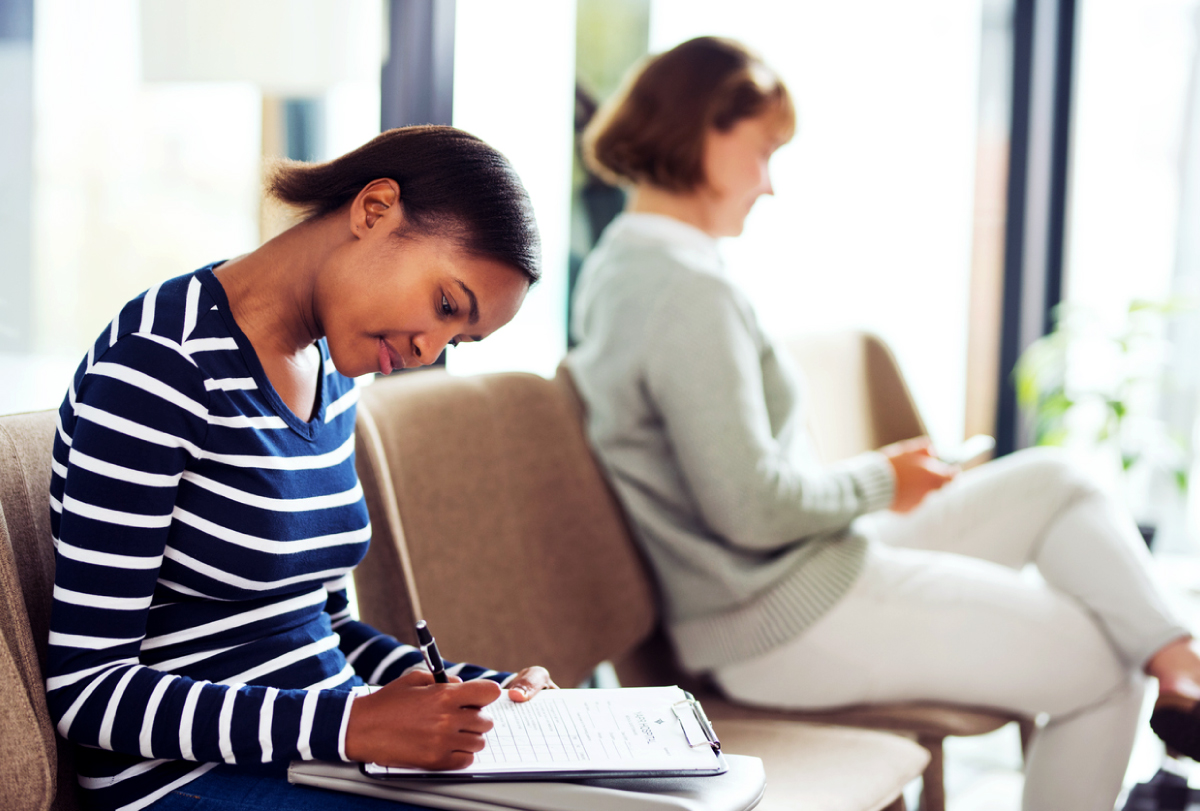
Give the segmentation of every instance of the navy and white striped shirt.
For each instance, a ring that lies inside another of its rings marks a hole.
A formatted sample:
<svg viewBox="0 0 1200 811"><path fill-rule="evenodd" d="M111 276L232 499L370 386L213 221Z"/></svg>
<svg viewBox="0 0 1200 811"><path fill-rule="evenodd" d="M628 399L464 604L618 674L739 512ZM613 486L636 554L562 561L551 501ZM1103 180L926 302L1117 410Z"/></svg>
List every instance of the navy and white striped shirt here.
<svg viewBox="0 0 1200 811"><path fill-rule="evenodd" d="M319 342L322 365L315 416L307 424L294 415L271 386L250 343L236 324L221 286L210 266L159 285L126 305L82 361L59 413L51 487L52 526L57 560L47 676L48 704L60 734L77 743L79 780L92 807L133 811L200 776L220 762L282 772L292 759L345 760L344 739L352 697L421 665L421 652L352 618L345 581L368 547L371 526L354 466L355 384L334 370L324 341ZM465 679L508 676L466 664L451 670Z"/></svg>

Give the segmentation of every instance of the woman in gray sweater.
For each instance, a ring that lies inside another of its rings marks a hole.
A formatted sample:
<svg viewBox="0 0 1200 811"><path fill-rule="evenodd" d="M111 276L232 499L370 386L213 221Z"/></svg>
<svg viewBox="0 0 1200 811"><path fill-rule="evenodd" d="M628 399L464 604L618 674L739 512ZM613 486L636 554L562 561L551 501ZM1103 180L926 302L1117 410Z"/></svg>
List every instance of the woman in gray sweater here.
<svg viewBox="0 0 1200 811"><path fill-rule="evenodd" d="M1147 553L1130 520L1091 482L1057 455L1038 450L1021 452L963 474L937 461L927 439L901 443L829 466L819 464L805 434L803 381L757 322L752 306L727 277L715 240L739 235L756 198L771 193L768 160L793 135L795 115L785 86L769 68L735 41L700 37L647 61L601 110L585 135L585 151L594 171L632 187L629 209L612 223L584 265L576 295L573 333L579 344L568 361L588 410L588 430L662 585L667 627L685 669L710 674L730 697L747 703L800 709L910 700L936 700L1050 715L1026 766L1025 809L1111 809L1125 771L1148 674L1160 680L1156 730L1185 753L1200 754L1195 705L1200 693L1200 661L1190 634L1170 613L1149 575ZM1044 578L1036 584L1018 573L1029 562Z"/></svg>

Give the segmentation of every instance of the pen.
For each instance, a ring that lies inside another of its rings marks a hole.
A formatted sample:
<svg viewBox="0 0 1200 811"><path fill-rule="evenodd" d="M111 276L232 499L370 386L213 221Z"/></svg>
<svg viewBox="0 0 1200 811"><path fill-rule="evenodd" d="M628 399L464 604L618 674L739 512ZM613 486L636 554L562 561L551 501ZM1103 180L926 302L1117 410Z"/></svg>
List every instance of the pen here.
<svg viewBox="0 0 1200 811"><path fill-rule="evenodd" d="M423 619L416 622L416 631L419 646L436 683L447 683L448 681L443 661L438 650L436 643L428 628L427 624Z"/></svg>

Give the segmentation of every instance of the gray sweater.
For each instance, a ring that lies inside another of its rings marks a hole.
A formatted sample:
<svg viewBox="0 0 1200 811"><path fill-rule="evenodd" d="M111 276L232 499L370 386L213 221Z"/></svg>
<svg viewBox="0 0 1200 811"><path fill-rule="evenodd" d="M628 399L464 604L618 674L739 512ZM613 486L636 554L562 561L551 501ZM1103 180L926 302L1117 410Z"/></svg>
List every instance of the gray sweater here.
<svg viewBox="0 0 1200 811"><path fill-rule="evenodd" d="M854 517L889 506L895 487L890 463L879 453L866 453L832 466L820 466L806 435L800 378L759 326L748 300L726 279L715 240L691 226L663 216L625 213L611 224L584 265L577 289L572 331L579 344L567 360L588 411L588 434L657 574L663 595L666 624L684 667L696 673L759 655L803 632L847 591L861 571L867 541L849 530Z"/></svg>

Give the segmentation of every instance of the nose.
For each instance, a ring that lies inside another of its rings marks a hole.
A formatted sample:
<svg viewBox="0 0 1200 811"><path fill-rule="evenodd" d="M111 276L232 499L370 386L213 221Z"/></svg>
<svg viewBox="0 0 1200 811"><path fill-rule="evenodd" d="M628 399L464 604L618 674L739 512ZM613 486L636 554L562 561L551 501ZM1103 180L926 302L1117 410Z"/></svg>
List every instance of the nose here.
<svg viewBox="0 0 1200 811"><path fill-rule="evenodd" d="M427 366L435 362L454 335L443 336L430 333L423 333L414 337L411 343L414 355L419 366Z"/></svg>
<svg viewBox="0 0 1200 811"><path fill-rule="evenodd" d="M761 193L770 196L774 196L774 192L773 183L770 174L769 168L764 167L762 174L762 178Z"/></svg>

